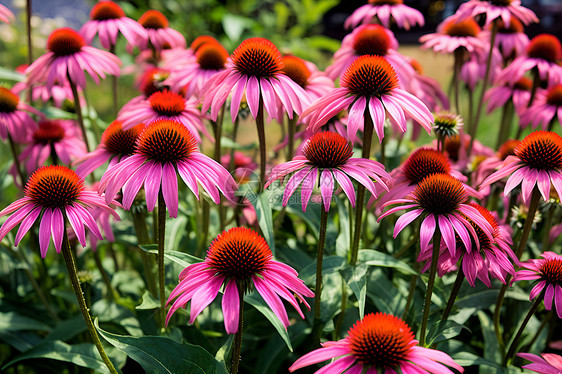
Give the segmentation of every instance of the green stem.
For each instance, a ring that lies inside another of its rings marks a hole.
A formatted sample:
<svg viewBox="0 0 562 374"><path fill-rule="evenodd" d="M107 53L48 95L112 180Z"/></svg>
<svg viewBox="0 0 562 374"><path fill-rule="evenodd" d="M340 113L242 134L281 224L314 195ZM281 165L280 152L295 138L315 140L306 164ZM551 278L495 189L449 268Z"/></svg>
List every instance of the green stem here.
<svg viewBox="0 0 562 374"><path fill-rule="evenodd" d="M112 286L111 281L107 273L103 267L102 261L100 255L98 251L92 249L93 256L96 266L102 277L102 279L105 284L107 288L109 298L117 300L120 296L117 290Z"/></svg>
<svg viewBox="0 0 562 374"><path fill-rule="evenodd" d="M464 53L463 49L456 49L454 52L454 70L453 74L454 90L454 100L456 113L459 114L461 113L460 102L460 74L462 66Z"/></svg>
<svg viewBox="0 0 562 374"><path fill-rule="evenodd" d="M137 238L138 246L146 244L150 242L147 225L146 224L146 218L145 214L141 212L136 209L132 209L132 213L133 223L135 230ZM156 287L156 283L152 269L152 265L153 261L149 258L149 254L147 254L143 249L139 249L143 266L146 284L149 291L153 296L157 295Z"/></svg>
<svg viewBox="0 0 562 374"><path fill-rule="evenodd" d="M157 242L158 248L158 260L157 258L158 266L159 289L160 303L160 326L163 330L165 326L165 309L166 305L165 284L165 268L164 259L165 237L166 213L166 206L162 191L160 189L158 197L158 238Z"/></svg>
<svg viewBox="0 0 562 374"><path fill-rule="evenodd" d="M118 104L118 76L114 75L112 77L112 83L113 103L113 113L115 118L117 117L119 105ZM111 43L109 50L110 53L115 54L115 45Z"/></svg>
<svg viewBox="0 0 562 374"><path fill-rule="evenodd" d="M110 373L117 373L117 371L114 367L109 358L105 352L90 316L78 278L74 259L70 247L66 231L64 229L62 250L64 259L77 300L83 317L86 323L89 334L103 361L106 365Z"/></svg>
<svg viewBox="0 0 562 374"><path fill-rule="evenodd" d="M264 122L264 108L263 99L260 95L258 112L256 118L256 123L258 136L260 157L260 180L258 184L258 193L261 192L266 181L265 177L266 175L266 146Z"/></svg>
<svg viewBox="0 0 562 374"><path fill-rule="evenodd" d="M465 278L464 273L459 265L459 269L448 300L445 310L444 310L441 318L441 322L445 322L448 318L453 307L459 291ZM462 262L462 257L460 261Z"/></svg>
<svg viewBox="0 0 562 374"><path fill-rule="evenodd" d="M346 308L347 308L347 287L346 282L342 276L341 283L342 290L341 307L341 311L336 321L333 335L333 339L334 341L339 340L341 332L341 329L344 321Z"/></svg>
<svg viewBox="0 0 562 374"><path fill-rule="evenodd" d="M504 364L506 367L510 364L517 347L520 338L525 328L529 321L540 305L543 299L544 295L544 290L535 300L530 309L525 317L514 338L511 343L507 353L504 359Z"/></svg>
<svg viewBox="0 0 562 374"><path fill-rule="evenodd" d="M314 309L313 336L315 346L319 345L322 328L321 311L322 276L323 266L323 259L326 236L328 216L328 213L325 208L324 202L321 203L321 214L319 236L317 250L316 273Z"/></svg>
<svg viewBox="0 0 562 374"><path fill-rule="evenodd" d="M239 321L238 330L235 335L233 343L233 348L232 361L231 374L237 374L238 372L241 355L241 351L243 331L243 323L244 301L244 290L241 285L237 284L239 292L239 302L240 300L239 309Z"/></svg>
<svg viewBox="0 0 562 374"><path fill-rule="evenodd" d="M22 184L22 186L25 186L27 179L25 176L18 157L18 152L17 152L15 143L10 133L8 131L8 137L10 148L16 169L17 172L21 180Z"/></svg>
<svg viewBox="0 0 562 374"><path fill-rule="evenodd" d="M288 140L287 159L288 161L292 160L292 159L294 155L294 138L296 130L296 124L299 118L298 117L296 113L293 113L293 117L292 119L288 119Z"/></svg>
<svg viewBox="0 0 562 374"><path fill-rule="evenodd" d="M408 297L406 303L406 305L403 312L402 317L403 321L407 317L410 307L412 303L417 283L418 275L416 274L411 276L409 291Z"/></svg>
<svg viewBox="0 0 562 374"><path fill-rule="evenodd" d="M356 265L358 256L359 244L361 235L362 219L364 207L365 193L365 188L362 184L358 184L357 193L355 221L352 246L350 252L350 263L352 266ZM370 155L372 138L374 128L371 116L367 111L364 116L365 120L364 127L362 154L362 158L369 159Z"/></svg>
<svg viewBox="0 0 562 374"><path fill-rule="evenodd" d="M431 299L433 291L434 285L437 269L438 258L441 239L441 234L438 226L435 230L433 237L433 249L432 254L431 265L428 282L426 295L425 299L422 319L420 333L420 346L424 347L425 345L426 333L431 303Z"/></svg>
<svg viewBox="0 0 562 374"><path fill-rule="evenodd" d="M489 51L484 79L482 85L477 108L474 118L474 120L471 125L469 134L471 138L467 154L468 157L471 154L475 136L476 136L479 122L483 107L484 97L486 91L488 86L491 68L492 58L495 42L499 27L498 22L498 18L492 22L490 42L490 47Z"/></svg>
<svg viewBox="0 0 562 374"><path fill-rule="evenodd" d="M543 228L542 250L545 251L549 243L549 234L552 227L553 220L555 211L555 207L549 204L547 210L546 221Z"/></svg>
<svg viewBox="0 0 562 374"><path fill-rule="evenodd" d="M508 139L511 132L511 128L512 120L514 112L514 106L512 100L508 100L505 106L503 106L502 111L501 123L496 144L496 149L499 149L502 144Z"/></svg>
<svg viewBox="0 0 562 374"><path fill-rule="evenodd" d="M70 77L70 76L67 72L67 76L73 95L75 109L77 116L78 121L83 137L84 142L88 153L90 152L90 147L85 126L81 107L78 92L76 86Z"/></svg>

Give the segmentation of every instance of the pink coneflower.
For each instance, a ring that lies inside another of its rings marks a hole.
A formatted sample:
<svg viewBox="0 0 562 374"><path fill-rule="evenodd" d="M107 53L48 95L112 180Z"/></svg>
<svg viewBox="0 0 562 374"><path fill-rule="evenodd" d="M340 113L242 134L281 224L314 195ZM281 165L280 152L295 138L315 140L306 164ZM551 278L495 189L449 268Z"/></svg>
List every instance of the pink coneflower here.
<svg viewBox="0 0 562 374"><path fill-rule="evenodd" d="M528 36L524 32L523 24L515 18L511 18L510 23L504 23L503 21L499 21L498 28L495 41L495 45L499 50L504 59L510 60L525 53L529 40ZM488 41L491 39L491 26L489 26L480 33L481 37Z"/></svg>
<svg viewBox="0 0 562 374"><path fill-rule="evenodd" d="M473 158L484 157L490 157L495 154L494 150L481 144L478 140L474 140L471 156L467 155L467 150L471 140L471 136L463 132L459 132L459 134L448 137L445 140L445 150L452 164L454 169L461 171L466 170Z"/></svg>
<svg viewBox="0 0 562 374"><path fill-rule="evenodd" d="M551 131L557 119L559 124L562 122L562 84L557 84L543 91L542 90L537 92L533 104L522 113L520 117L520 126L526 126L531 125L533 129L540 125L545 130Z"/></svg>
<svg viewBox="0 0 562 374"><path fill-rule="evenodd" d="M412 209L397 220L394 231L394 238L409 224L420 216L424 217L420 227L420 240L421 252L429 250L429 243L436 229L440 230L443 241L453 257L456 252L456 244L455 233L458 235L467 250L472 249L471 237L479 240L469 220L480 226L489 239L493 239L491 225L477 209L467 204L468 195L462 183L457 179L447 174L433 174L421 180L406 198L389 201L385 205L405 204L388 210L379 217L379 221L385 217L400 210Z"/></svg>
<svg viewBox="0 0 562 374"><path fill-rule="evenodd" d="M342 87L335 89L315 102L303 113L301 118L309 124L308 129L315 132L337 114L343 110L349 108L347 131L348 139L354 139L359 128L364 123L366 114L371 117L375 132L381 142L384 136L384 124L387 113L392 122L399 127L402 132L406 132L406 114L422 125L429 134L431 130L432 114L422 102L411 94L399 88L397 76L393 68L384 57L366 55L358 58L351 64L341 77L340 83Z"/></svg>
<svg viewBox="0 0 562 374"><path fill-rule="evenodd" d="M487 67L487 63L490 52L482 49L475 49L467 61L464 61L460 70L459 79L465 83L470 90L474 90L477 84L485 79ZM503 59L498 49L494 48L490 56L491 61L488 80L493 81L501 72Z"/></svg>
<svg viewBox="0 0 562 374"><path fill-rule="evenodd" d="M140 103L149 98L154 92L169 91L181 93L172 89L166 81L170 74L168 70L157 67L149 67L140 75L136 78L135 83L138 89L142 94L131 99L121 107L120 112L127 112L131 108L135 108Z"/></svg>
<svg viewBox="0 0 562 374"><path fill-rule="evenodd" d="M476 239L472 243L472 247L468 249L457 239L457 250L454 256L443 246L440 252L438 263L438 274L441 276L452 271L456 270L458 261L461 260L461 269L469 284L474 288L477 277L488 287L492 287L489 275L499 280L505 284L507 274L515 275L515 270L511 261L518 261L510 246L513 244L509 232L497 223L490 211L476 203L470 202L469 205L475 208L490 224L492 228L493 237L491 238L476 224L468 218L468 221L472 226L476 234ZM431 257L431 251L421 252L417 261L427 261L422 271L426 271L430 267Z"/></svg>
<svg viewBox="0 0 562 374"><path fill-rule="evenodd" d="M120 74L120 68L121 62L119 58L113 54L87 45L83 38L75 31L69 28L59 28L52 32L47 41L47 46L48 52L37 59L26 69L29 84L46 82L48 88L52 87L56 82L64 82L70 80L74 85L84 88L86 84L85 70L95 82L99 84L99 77L105 78L106 73L117 76Z"/></svg>
<svg viewBox="0 0 562 374"><path fill-rule="evenodd" d="M367 24L357 28L343 39L341 48L334 55L334 62L326 68L326 73L330 78L335 79L341 75L359 56L367 55L382 56L391 64L398 76L400 88L404 88L409 87L415 73L408 61L409 59L397 52L398 43L391 31L379 25Z"/></svg>
<svg viewBox="0 0 562 374"><path fill-rule="evenodd" d="M477 50L486 48L486 43L477 36L481 30L478 24L471 18L461 20L454 15L447 18L439 24L436 33L424 35L419 39L422 44L422 48L432 48L434 52L447 53L451 53L459 48L463 48L471 53Z"/></svg>
<svg viewBox="0 0 562 374"><path fill-rule="evenodd" d="M5 23L11 23L15 18L15 17L12 11L5 6L1 4L0 5L0 21L4 22Z"/></svg>
<svg viewBox="0 0 562 374"><path fill-rule="evenodd" d="M205 84L216 74L224 70L229 55L226 49L221 44L217 43L205 43L198 48L194 53L194 58L192 62L184 64L180 68L173 71L167 81L169 84L177 89L186 87L186 96L192 96L201 97L201 92Z"/></svg>
<svg viewBox="0 0 562 374"><path fill-rule="evenodd" d="M534 188L537 187L545 201L549 200L550 189L552 184L560 198L562 198L562 138L557 133L541 131L537 131L526 136L516 148L514 152L516 156L508 156L499 170L485 179L480 188L487 186L505 177L509 176L504 191L505 197L516 187L521 184L523 202L526 203L529 199Z"/></svg>
<svg viewBox="0 0 562 374"><path fill-rule="evenodd" d="M517 355L533 363L522 366L522 368L536 372L542 374L562 374L562 356L550 353L542 353L541 356L529 353L518 353Z"/></svg>
<svg viewBox="0 0 562 374"><path fill-rule="evenodd" d="M73 165L77 165L76 169L76 173L80 176L84 178L109 160L108 169L134 153L139 135L144 128L144 124L140 124L128 130L123 130L120 121L113 121L102 134L100 143L96 149L80 158L75 161Z"/></svg>
<svg viewBox="0 0 562 374"><path fill-rule="evenodd" d="M438 81L423 74L423 69L420 63L414 59L409 59L409 63L413 68L415 72L410 87L410 92L417 97L427 106L430 111L434 112L444 110L449 110L450 106L449 100ZM418 125L416 128L420 128Z"/></svg>
<svg viewBox="0 0 562 374"><path fill-rule="evenodd" d="M501 73L497 79L497 83L509 82L520 79L527 71L532 70L536 72L541 80L556 83L562 83L562 67L557 63L562 57L562 45L556 36L549 34L540 34L531 39L526 50L526 55L515 58Z"/></svg>
<svg viewBox="0 0 562 374"><path fill-rule="evenodd" d="M300 115L305 107L309 105L308 95L303 88L288 77L283 71L282 56L273 43L266 39L260 38L251 38L242 42L235 50L226 66L226 70L213 76L206 85L202 110L204 113L211 107L211 116L215 121L219 111L230 93L232 93L231 106L231 116L233 123L237 116L242 97L245 91L247 102L253 117L257 117L260 101L264 102L263 107L271 118L279 120L278 103L280 103L289 117L292 118L294 112Z"/></svg>
<svg viewBox="0 0 562 374"><path fill-rule="evenodd" d="M154 210L160 189L163 195L170 217L177 217L178 207L178 196L177 173L198 199L199 194L198 183L202 185L215 203L220 201L219 189L230 201L234 198L235 183L228 171L215 161L201 153L197 149L197 143L193 134L180 122L168 119L159 119L146 126L139 136L134 154L118 163L106 171L100 182L100 191L106 191L106 201L110 201L123 186L123 207L128 210L141 187L145 187L147 207L149 211Z"/></svg>
<svg viewBox="0 0 562 374"><path fill-rule="evenodd" d="M193 135L198 142L202 142L199 132L209 135L202 121L202 116L197 106L197 101L194 99L187 99L181 94L165 90L151 94L147 99L132 103L121 110L118 115L117 120L121 122L123 130L127 130L141 123L149 123L159 119L167 119L177 121L183 124Z"/></svg>
<svg viewBox="0 0 562 374"><path fill-rule="evenodd" d="M507 157L515 155L515 150L521 141L516 139L510 139L500 146L495 155L491 157L487 157L481 162L478 165L472 176L474 186L480 186L486 178L487 178L501 167ZM485 196L489 195L489 188L482 191Z"/></svg>
<svg viewBox="0 0 562 374"><path fill-rule="evenodd" d="M349 199L351 204L355 207L355 192L351 178L363 185L376 197L378 193L377 188L371 179L375 180L384 190L389 191L387 184L391 176L384 170L384 166L378 162L372 160L359 158L352 158L353 152L352 147L345 138L336 133L327 131L318 133L309 138L303 148L303 155L295 156L292 161L276 166L272 171L267 183L266 188L275 180L282 179L290 173L296 172L289 180L285 188L283 198L283 207L287 204L290 197L301 184L302 208L304 212L315 186L319 185L326 213L329 209L336 180Z"/></svg>
<svg viewBox="0 0 562 374"><path fill-rule="evenodd" d="M512 18L513 17L527 25L533 22L538 22L538 19L533 11L525 7L521 6L521 1L517 0L492 0L488 1L476 0L470 0L460 5L455 15L461 18L474 17L481 14L485 14L485 25L489 25L493 21L500 18L505 24L509 24Z"/></svg>
<svg viewBox="0 0 562 374"><path fill-rule="evenodd" d="M520 266L527 270L520 270L515 274L514 281L527 280L537 280L538 282L533 288L530 293L530 301L540 294L544 291L544 305L546 310L551 310L554 303L558 317L562 319L562 256L550 251L541 253L542 259L532 259L526 262L521 263Z"/></svg>
<svg viewBox="0 0 562 374"><path fill-rule="evenodd" d="M424 26L424 18L420 11L403 4L403 0L368 0L368 4L363 5L354 11L346 20L344 24L345 28L353 28L362 23L371 23L375 17L385 28L390 28L392 21L399 27L408 30L412 25Z"/></svg>
<svg viewBox="0 0 562 374"><path fill-rule="evenodd" d="M61 163L69 166L72 161L81 156L86 152L86 148L82 138L80 130L77 123L72 120L51 119L38 122L38 128L33 131L30 138L30 142L19 156L19 159L25 163L26 171L30 174L41 166L43 166L50 156L54 165Z"/></svg>
<svg viewBox="0 0 562 374"><path fill-rule="evenodd" d="M29 105L21 102L18 96L8 89L0 86L0 138L5 140L10 136L17 142L25 142L26 138L36 127L35 121L30 117L29 112L40 116L44 116L41 113Z"/></svg>
<svg viewBox="0 0 562 374"><path fill-rule="evenodd" d="M42 259L46 256L51 236L57 253L60 253L65 225L65 217L67 218L81 245L86 247L85 232L85 226L99 239L103 239L91 213L91 209L98 207L105 210L119 220L119 216L104 201L97 193L85 190L83 180L73 171L63 166L47 166L39 169L32 174L24 190L25 197L14 202L0 212L0 217L14 212L4 223L0 229L0 240L17 225L21 224L14 241L16 246L42 213L39 228L39 245ZM110 204L116 202L110 200Z"/></svg>
<svg viewBox="0 0 562 374"><path fill-rule="evenodd" d="M194 322L196 318L216 297L220 289L224 288L222 307L226 332L230 334L238 333L240 315L239 308L241 297L255 287L255 288L285 327L289 327L289 319L281 298L293 305L301 317L305 318L296 299L311 309L303 297L313 297L314 295L297 276L297 272L289 266L274 260L266 240L251 229L240 227L235 227L224 232L214 239L209 248L204 262L190 265L179 274L180 283L171 293L167 304L176 299L167 314L166 324L174 312L191 301L190 324Z"/></svg>
<svg viewBox="0 0 562 374"><path fill-rule="evenodd" d="M462 373L464 369L451 358L443 352L419 346L410 327L401 319L392 315L379 312L367 314L361 321L357 321L348 331L348 336L338 341L329 341L322 344L322 348L313 351L298 359L288 370L292 372L303 367L312 365L331 360L329 364L315 373L383 373L387 374L399 372L406 373L422 373L449 374L453 372L445 366L451 367Z"/></svg>
<svg viewBox="0 0 562 374"><path fill-rule="evenodd" d="M140 17L138 22L144 27L148 34L148 44L145 40L140 47L142 50L147 49L150 44L156 51L160 51L164 49L177 48L186 48L186 42L184 36L179 32L169 27L169 22L165 16L160 12L156 10L148 10Z"/></svg>
<svg viewBox="0 0 562 374"><path fill-rule="evenodd" d="M487 113L490 113L496 109L505 106L508 101L512 100L514 108L517 114L521 115L523 111L527 108L531 93L530 93L533 83L528 77L523 77L513 83L513 81L509 81L502 84L493 86L486 91L484 98L487 102Z"/></svg>
<svg viewBox="0 0 562 374"><path fill-rule="evenodd" d="M381 206L391 200L404 198L409 195L422 180L428 176L434 174L448 174L458 179L462 182L466 182L467 178L461 173L453 169L449 160L445 154L434 149L422 147L412 153L404 163L399 167L393 170L390 174L392 178L392 188L382 196L377 202L377 206ZM482 195L469 186L463 183L464 188L470 196L481 198Z"/></svg>
<svg viewBox="0 0 562 374"><path fill-rule="evenodd" d="M43 103L49 103L52 99L52 103L55 107L62 108L67 100L72 101L74 100L72 90L68 81L61 83L56 82L48 88L46 84L33 84L32 97L33 101L39 101ZM17 82L12 89L13 93L19 94L24 90L29 88L28 82Z"/></svg>
<svg viewBox="0 0 562 374"><path fill-rule="evenodd" d="M313 64L298 57L290 55L282 57L283 65L283 71L287 76L304 89L312 100L315 100L324 95L334 88L334 82L325 73L321 71Z"/></svg>
<svg viewBox="0 0 562 374"><path fill-rule="evenodd" d="M146 45L147 33L144 27L137 22L127 17L121 7L116 3L112 1L100 1L94 5L90 13L90 20L83 25L79 31L89 45L97 33L101 44L104 48L109 50L115 46L117 41L118 33L121 32L129 44L135 47L139 46Z"/></svg>

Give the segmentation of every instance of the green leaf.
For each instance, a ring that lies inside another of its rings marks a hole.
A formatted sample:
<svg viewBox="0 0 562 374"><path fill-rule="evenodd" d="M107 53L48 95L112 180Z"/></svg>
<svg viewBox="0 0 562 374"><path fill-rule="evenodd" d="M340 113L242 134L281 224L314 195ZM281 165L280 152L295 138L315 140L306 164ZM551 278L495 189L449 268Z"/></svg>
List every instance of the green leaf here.
<svg viewBox="0 0 562 374"><path fill-rule="evenodd" d="M369 267L364 264L360 264L354 267L347 267L340 271L349 287L351 288L358 301L359 307L359 311L360 319L363 319L365 307L367 286L367 274Z"/></svg>
<svg viewBox="0 0 562 374"><path fill-rule="evenodd" d="M85 344L70 345L58 340L56 341L51 341L41 344L26 352L20 355L2 367L3 370L18 362L30 359L51 359L73 363L78 366L84 367L104 373L108 373L109 371L100 356L96 348L93 344Z"/></svg>
<svg viewBox="0 0 562 374"><path fill-rule="evenodd" d="M86 323L81 315L76 315L72 317L65 320L60 321L45 339L53 341L58 340L65 341L87 330Z"/></svg>
<svg viewBox="0 0 562 374"><path fill-rule="evenodd" d="M21 82L25 81L25 75L19 73L11 69L3 68L5 67L0 67L0 80L7 81L14 81Z"/></svg>
<svg viewBox="0 0 562 374"><path fill-rule="evenodd" d="M115 334L103 330L98 326L97 319L95 323L97 329L101 336L118 349L122 351L141 365L147 374L158 374L162 373L177 374L194 374L198 373L209 374L226 374L226 368L220 363L202 347L185 343L179 343L167 337L153 336L134 337Z"/></svg>
<svg viewBox="0 0 562 374"><path fill-rule="evenodd" d="M51 327L43 323L30 318L19 314L15 312L0 312L0 331L9 331L32 330L51 331Z"/></svg>
<svg viewBox="0 0 562 374"><path fill-rule="evenodd" d="M243 184L235 195L242 196L248 199L255 209L259 226L274 256L275 256L275 245L273 229L272 206L271 207L272 193L270 190L263 190L258 197L248 184Z"/></svg>
<svg viewBox="0 0 562 374"><path fill-rule="evenodd" d="M249 304L253 306L265 316L272 324L285 342L291 353L293 350L288 332L282 323L279 319L261 297L257 297L254 292L244 297L244 301L248 302Z"/></svg>
<svg viewBox="0 0 562 374"><path fill-rule="evenodd" d="M203 259L182 252L171 250L167 250L164 254L164 258L176 263L184 268L191 264L198 263L203 261ZM157 254L158 252L156 244L150 244L146 245L140 245L140 248L145 251L150 253Z"/></svg>
<svg viewBox="0 0 562 374"><path fill-rule="evenodd" d="M222 24L224 31L228 38L232 41L238 41L241 37L244 30L248 28L251 28L255 21L251 19L231 14L225 14L222 20Z"/></svg>
<svg viewBox="0 0 562 374"><path fill-rule="evenodd" d="M432 345L440 342L446 340L451 339L459 335L462 329L466 329L469 331L471 330L467 327L451 320L448 320L443 323L439 321L431 326L428 332L426 339L428 345Z"/></svg>
<svg viewBox="0 0 562 374"><path fill-rule="evenodd" d="M381 252L375 250L367 249L363 249L359 251L358 256L359 262L363 263L370 266L378 266L395 268L401 272L407 274L414 275L419 274L407 264L391 256Z"/></svg>
<svg viewBox="0 0 562 374"><path fill-rule="evenodd" d="M337 256L329 256L323 258L322 267L322 271L323 275L327 275L341 270L346 266L347 262L345 258ZM316 262L313 262L304 268L301 272L300 278L309 284L313 283L315 279L316 273Z"/></svg>
<svg viewBox="0 0 562 374"><path fill-rule="evenodd" d="M145 292L142 297L142 303L134 308L137 309L142 310L151 309L155 309L160 307L160 303L151 295L149 291L145 291Z"/></svg>

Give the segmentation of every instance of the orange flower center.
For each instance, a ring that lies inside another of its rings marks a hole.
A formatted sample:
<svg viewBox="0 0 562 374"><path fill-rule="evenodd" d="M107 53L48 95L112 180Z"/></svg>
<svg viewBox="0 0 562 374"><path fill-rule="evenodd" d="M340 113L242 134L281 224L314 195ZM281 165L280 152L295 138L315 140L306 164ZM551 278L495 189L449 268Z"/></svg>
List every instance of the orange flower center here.
<svg viewBox="0 0 562 374"><path fill-rule="evenodd" d="M356 322L354 326L348 331L348 339L352 354L362 365L374 368L393 368L397 367L405 360L408 353L415 344L414 335L410 328L404 321L397 317L380 312L375 314L372 313L367 315L360 321Z"/></svg>
<svg viewBox="0 0 562 374"><path fill-rule="evenodd" d="M65 56L74 54L80 52L83 46L87 45L86 44L83 38L75 31L69 28L60 28L52 32L48 38L47 43L47 49L55 54L55 56Z"/></svg>
<svg viewBox="0 0 562 374"><path fill-rule="evenodd" d="M198 63L201 69L206 70L219 70L224 69L224 66L229 55L226 49L221 45L217 43L205 43L198 48L196 54Z"/></svg>
<svg viewBox="0 0 562 374"><path fill-rule="evenodd" d="M46 166L40 168L33 173L29 179L25 188L25 195L31 199L36 204L43 207L52 208L61 208L73 204L78 198L80 194L84 189L84 182L75 172L64 166Z"/></svg>
<svg viewBox="0 0 562 374"><path fill-rule="evenodd" d="M128 130L123 131L121 121L113 121L106 129L103 133L101 138L101 142L105 147L108 150L113 154L118 155L131 155L135 152L136 144L139 135L144 128L144 124L140 124Z"/></svg>
<svg viewBox="0 0 562 374"><path fill-rule="evenodd" d="M303 153L308 160L310 164L320 168L326 168L330 169L339 167L345 164L353 155L353 151L351 146L346 139L337 133L328 131L313 134L303 148Z"/></svg>
<svg viewBox="0 0 562 374"><path fill-rule="evenodd" d="M450 20L444 25L443 30L444 33L450 36L457 37L476 37L481 30L479 25L471 18L468 18L463 20L459 21L455 19Z"/></svg>
<svg viewBox="0 0 562 374"><path fill-rule="evenodd" d="M58 120L48 120L44 121L40 121L38 124L38 128L33 132L33 138L36 143L41 143L45 144L58 142L63 139L65 135L65 131Z"/></svg>
<svg viewBox="0 0 562 374"><path fill-rule="evenodd" d="M140 17L138 22L147 29L160 29L169 27L169 22L165 16L160 12L156 10L149 10Z"/></svg>
<svg viewBox="0 0 562 374"><path fill-rule="evenodd" d="M193 41L190 46L191 50L195 52L203 45L207 43L215 43L220 44L217 39L211 36L207 35L202 35L193 40Z"/></svg>
<svg viewBox="0 0 562 374"><path fill-rule="evenodd" d="M558 84L550 88L547 93L546 100L548 104L558 107L562 107L562 84Z"/></svg>
<svg viewBox="0 0 562 374"><path fill-rule="evenodd" d="M460 138L457 133L457 135L450 136L445 139L445 149L449 157L452 161L458 161L461 144L461 142Z"/></svg>
<svg viewBox="0 0 562 374"><path fill-rule="evenodd" d="M157 92L162 91L169 88L168 86L164 85L164 81L169 77L169 72L163 69L155 67L147 70L144 74L141 79L140 89L143 93L146 98L150 97L153 93Z"/></svg>
<svg viewBox="0 0 562 374"><path fill-rule="evenodd" d="M562 287L562 258L550 258L552 259L547 259L543 261L539 269L541 276L541 280L545 281L549 284L557 285Z"/></svg>
<svg viewBox="0 0 562 374"><path fill-rule="evenodd" d="M148 99L152 109L160 115L169 117L176 116L182 113L185 108L185 98L177 93L171 92L166 90L153 93Z"/></svg>
<svg viewBox="0 0 562 374"><path fill-rule="evenodd" d="M521 141L516 139L510 139L500 146L497 153L497 157L501 160L505 160L508 156L513 155L515 155L515 150L517 146L521 143Z"/></svg>
<svg viewBox="0 0 562 374"><path fill-rule="evenodd" d="M283 59L283 72L291 79L302 87L306 88L311 73L307 67L303 60L295 56L284 56Z"/></svg>
<svg viewBox="0 0 562 374"><path fill-rule="evenodd" d="M480 226L471 220L466 217L468 221L474 229L476 233L480 246L481 250L487 249L492 251L494 248L494 243L486 234ZM496 220L493 216L489 210L473 202L470 202L469 205L477 210L488 222L492 226L493 234L494 239L499 236L499 227Z"/></svg>
<svg viewBox="0 0 562 374"><path fill-rule="evenodd" d="M19 97L12 92L8 89L0 86L0 113L12 113L16 110L19 103Z"/></svg>
<svg viewBox="0 0 562 374"><path fill-rule="evenodd" d="M413 153L406 161L402 169L406 177L409 181L411 185L417 184L429 175L438 173L441 174L449 174L451 170L450 162L444 154L436 150L428 148L420 148Z"/></svg>
<svg viewBox="0 0 562 374"><path fill-rule="evenodd" d="M113 19L117 19L125 17L125 13L120 6L112 1L102 1L95 4L91 10L90 17L92 20L101 21Z"/></svg>
<svg viewBox="0 0 562 374"><path fill-rule="evenodd" d="M562 46L560 42L556 36L549 34L540 34L532 39L527 47L527 53L529 57L543 59L550 62L555 62L562 58Z"/></svg>
<svg viewBox="0 0 562 374"><path fill-rule="evenodd" d="M179 161L187 160L191 154L197 150L197 145L196 140L189 130L181 123L177 121L166 119L161 119L153 122L146 127L140 134L138 139L136 152L145 156L150 160L154 160L163 164L167 162L175 163Z"/></svg>
<svg viewBox="0 0 562 374"><path fill-rule="evenodd" d="M562 168L562 137L554 132L540 131L535 131L524 138L514 151L516 156L520 158L523 162L532 168L543 170L558 170Z"/></svg>
<svg viewBox="0 0 562 374"><path fill-rule="evenodd" d="M270 78L275 76L281 72L283 67L282 58L280 53L273 43L266 39L260 38L250 38L241 43L232 54L232 60L237 70L242 74L248 76Z"/></svg>
<svg viewBox="0 0 562 374"><path fill-rule="evenodd" d="M525 30L521 22L517 19L515 17L511 17L510 23L506 25L503 21L502 19L498 20L498 32L504 34L508 34L521 33Z"/></svg>
<svg viewBox="0 0 562 374"><path fill-rule="evenodd" d="M356 96L373 97L378 97L390 93L391 90L398 87L398 78L393 68L384 57L367 55L358 57L347 69L343 74L340 81L341 86L348 88L351 93Z"/></svg>
<svg viewBox="0 0 562 374"><path fill-rule="evenodd" d="M417 185L412 193L415 202L420 205L423 209L429 213L437 215L446 215L451 213L458 209L461 204L467 201L468 197L467 193L462 184L459 180L447 174L433 174L426 177Z"/></svg>
<svg viewBox="0 0 562 374"><path fill-rule="evenodd" d="M353 47L357 55L370 55L385 56L391 45L391 40L383 26L372 24L361 26L361 28L354 39Z"/></svg>
<svg viewBox="0 0 562 374"><path fill-rule="evenodd" d="M517 81L515 83L513 87L515 88L513 89L519 90L530 91L533 85L532 80L526 77L522 77Z"/></svg>
<svg viewBox="0 0 562 374"><path fill-rule="evenodd" d="M243 287L244 291L248 291L252 283L252 276L259 275L265 270L268 263L272 258L272 253L265 239L253 230L242 227L234 227L224 231L215 238L208 249L206 261L217 274L226 278L236 280L238 287Z"/></svg>

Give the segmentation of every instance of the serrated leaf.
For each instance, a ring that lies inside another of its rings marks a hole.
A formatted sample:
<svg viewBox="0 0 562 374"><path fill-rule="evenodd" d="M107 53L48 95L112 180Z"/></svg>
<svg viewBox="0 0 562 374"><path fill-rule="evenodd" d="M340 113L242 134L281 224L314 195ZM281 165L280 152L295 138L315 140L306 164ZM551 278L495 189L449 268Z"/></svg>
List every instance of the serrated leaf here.
<svg viewBox="0 0 562 374"><path fill-rule="evenodd" d="M145 291L145 292L142 297L142 301L140 305L136 306L135 309L144 310L151 309L155 309L160 307L160 305L159 301L154 298L150 293L149 291Z"/></svg>
<svg viewBox="0 0 562 374"><path fill-rule="evenodd" d="M360 264L354 267L346 267L340 271L342 275L346 281L347 285L351 288L358 301L359 307L359 311L360 319L363 319L364 315L366 298L367 286L367 274L369 267L364 264Z"/></svg>
<svg viewBox="0 0 562 374"><path fill-rule="evenodd" d="M172 261L185 268L186 267L191 264L197 263L203 261L203 259L181 252L172 250L167 250L164 255L165 259ZM157 245L155 244L149 244L147 245L140 245L139 247L143 250L150 253L154 254L158 254Z"/></svg>
<svg viewBox="0 0 562 374"><path fill-rule="evenodd" d="M270 321L284 341L291 352L294 351L293 350L289 335L283 324L261 297L256 296L254 292L250 294L245 296L244 301L255 307L259 311Z"/></svg>
<svg viewBox="0 0 562 374"><path fill-rule="evenodd" d="M370 266L378 266L395 268L401 272L407 274L414 275L419 274L407 264L391 256L381 252L375 250L367 249L363 249L359 251L358 256L359 262L363 263Z"/></svg>
<svg viewBox="0 0 562 374"><path fill-rule="evenodd" d="M104 373L110 373L100 356L96 348L93 344L85 344L70 345L58 340L56 341L51 341L41 344L18 356L2 367L3 370L18 362L30 359L51 359L73 363L78 366L84 367Z"/></svg>
<svg viewBox="0 0 562 374"><path fill-rule="evenodd" d="M209 374L226 374L226 369L210 354L202 347L185 343L179 343L167 337L153 336L146 336L138 337L126 336L110 333L100 328L96 319L95 324L100 335L116 348L122 351L141 365L147 374L158 374L162 373L171 374L194 374L198 373Z"/></svg>

